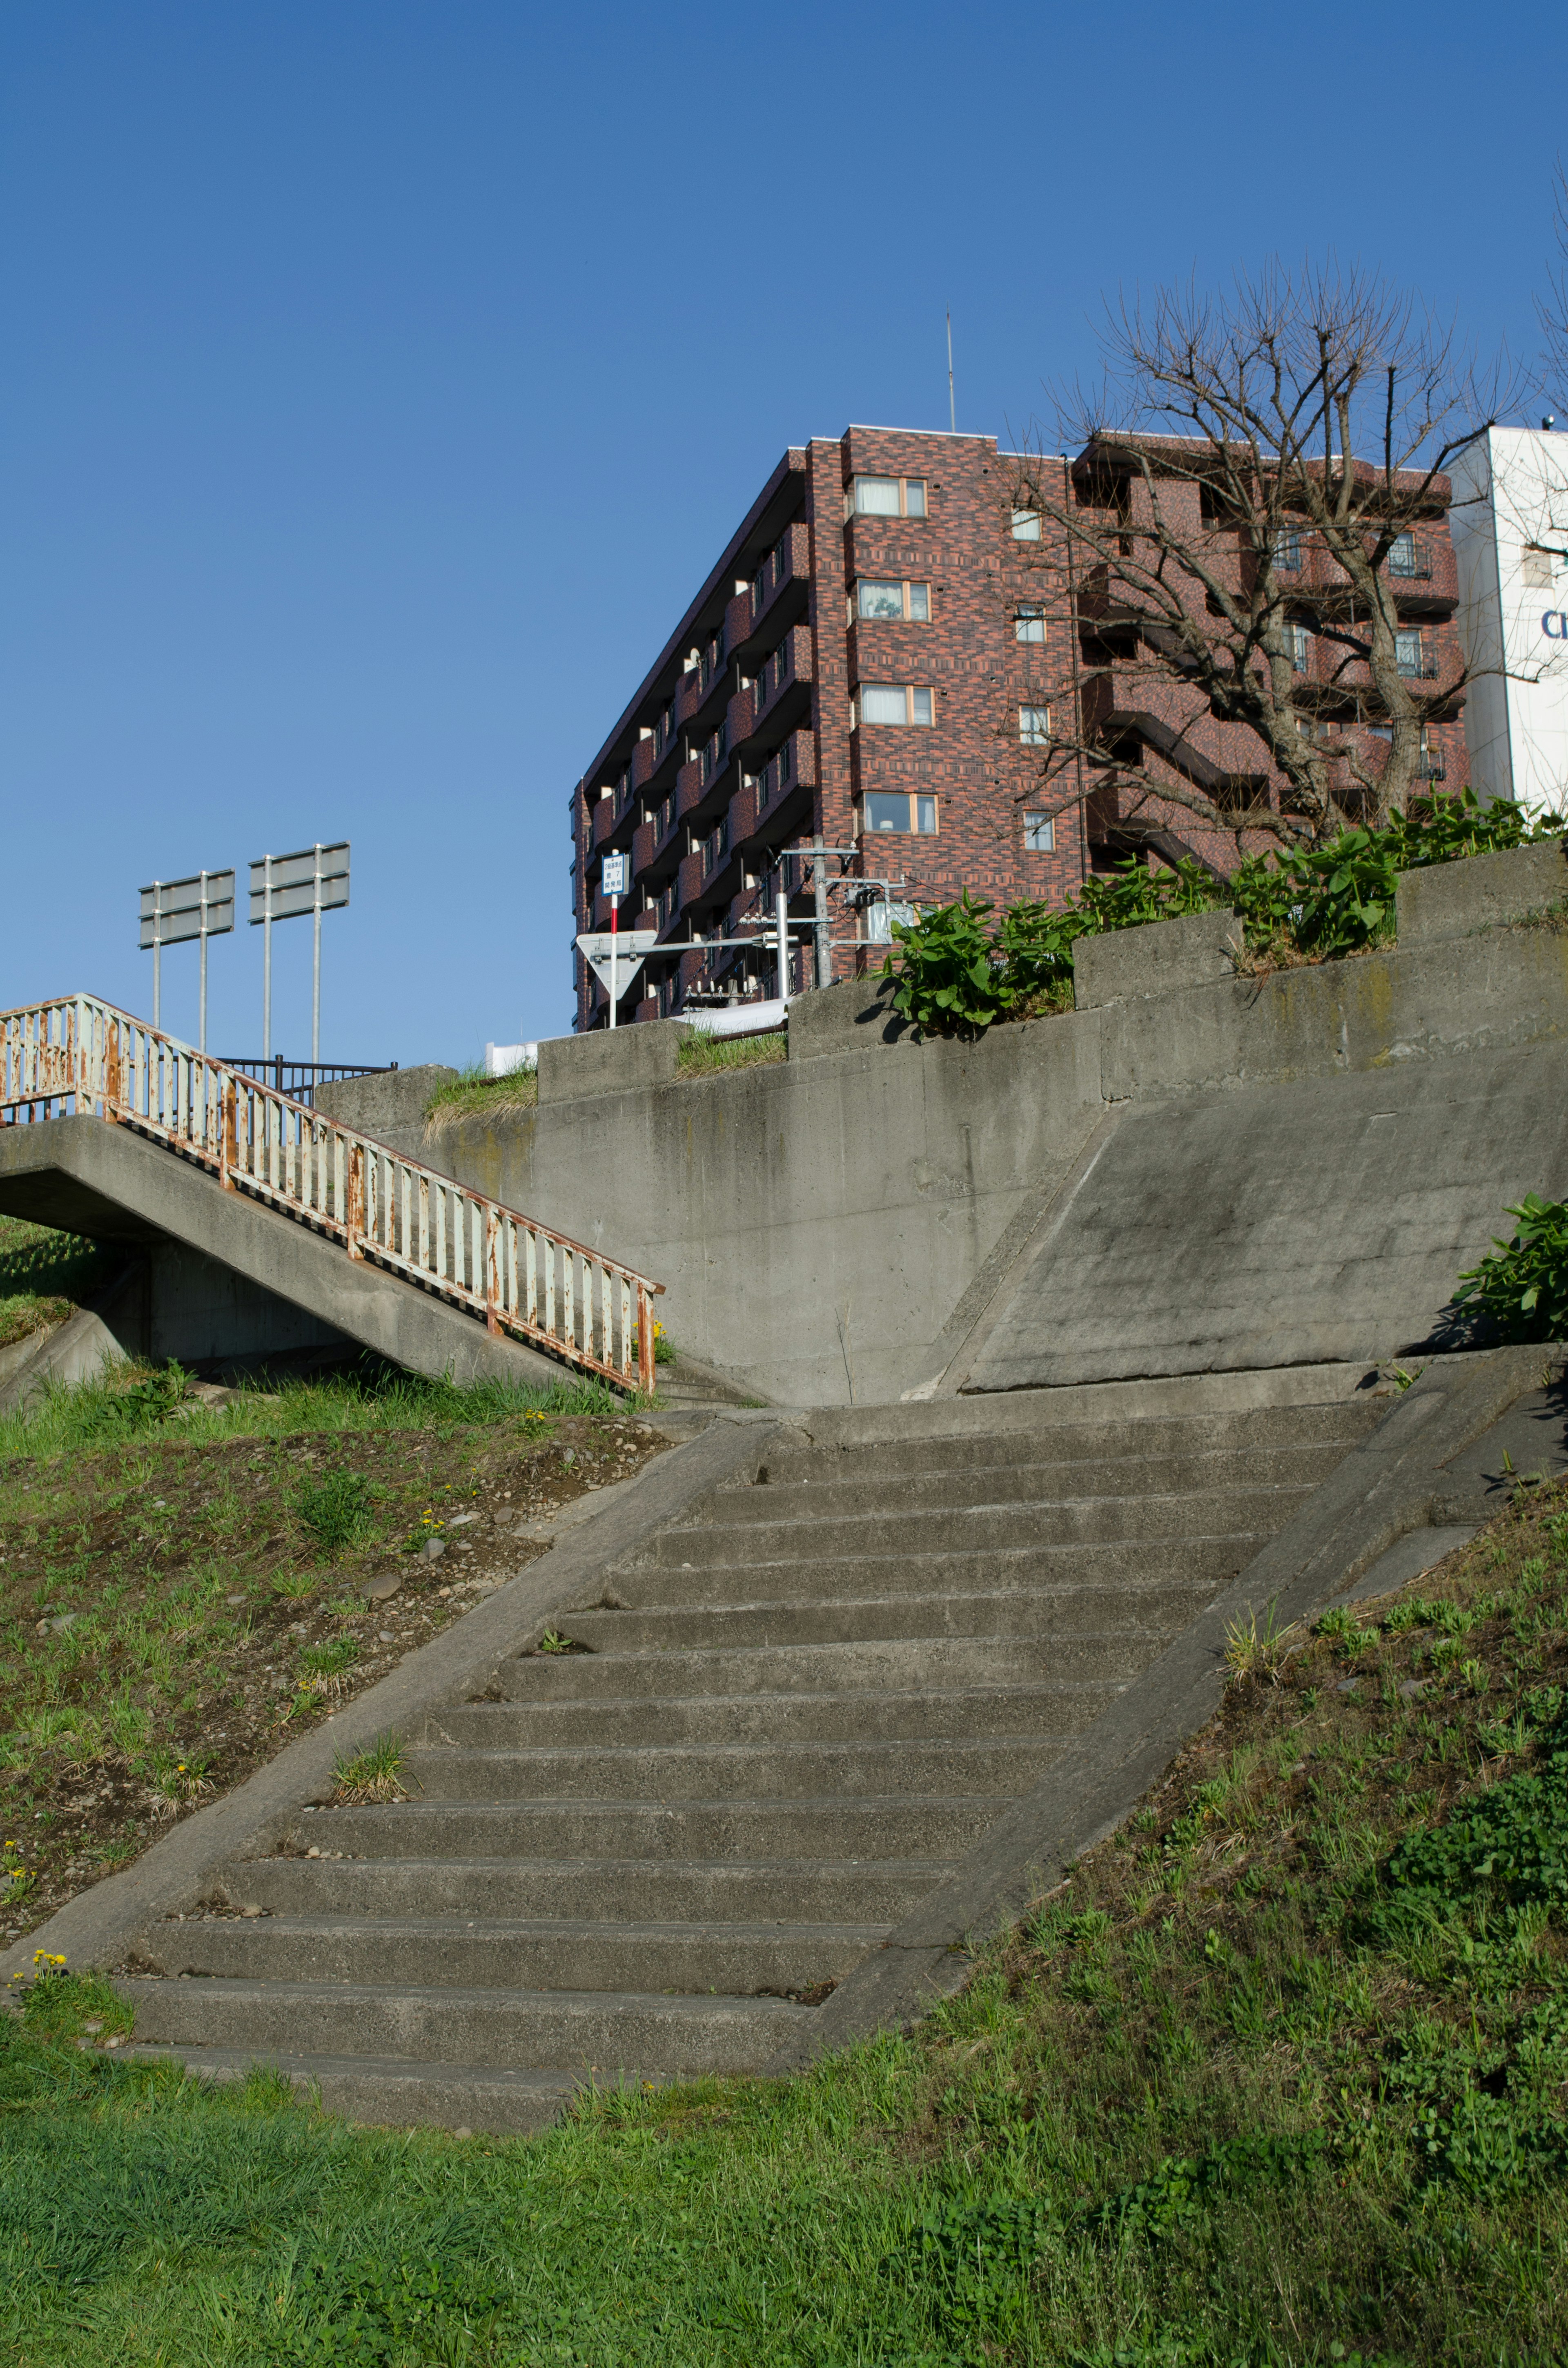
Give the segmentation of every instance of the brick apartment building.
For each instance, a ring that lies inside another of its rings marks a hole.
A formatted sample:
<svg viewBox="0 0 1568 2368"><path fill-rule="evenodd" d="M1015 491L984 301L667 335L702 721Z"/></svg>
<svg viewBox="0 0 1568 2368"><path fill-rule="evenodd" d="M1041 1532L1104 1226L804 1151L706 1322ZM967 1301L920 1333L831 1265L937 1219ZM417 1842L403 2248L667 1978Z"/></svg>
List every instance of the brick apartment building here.
<svg viewBox="0 0 1568 2368"><path fill-rule="evenodd" d="M1160 861L1187 850L1221 871L1235 860L1236 837L1200 830L1160 786L1191 779L1224 807L1278 798L1244 727L1192 719L1134 657L1125 613L1111 615L1046 518L1018 502L1018 464L989 438L854 427L786 452L572 796L575 930L608 928L601 859L622 849L631 858L620 928L656 931L657 944L618 1012L620 1025L709 1002L778 992L774 912L781 890L792 921L790 992L816 977L807 933L825 879L832 976L846 976L887 939L888 905L951 902L962 889L1000 901L1066 899L1086 874L1137 852ZM1462 758L1456 580L1444 489L1390 570L1404 626L1400 665L1431 692L1427 777L1442 780ZM1303 622L1297 658L1308 729L1377 734L1336 654L1335 689ZM1079 715L1116 761L1097 783L1093 764L1041 786L1054 714ZM1117 510L1117 463L1092 450L1060 466L1078 502ZM574 946L578 1030L606 1024L608 996ZM1301 538L1303 612L1333 604L1324 559Z"/></svg>

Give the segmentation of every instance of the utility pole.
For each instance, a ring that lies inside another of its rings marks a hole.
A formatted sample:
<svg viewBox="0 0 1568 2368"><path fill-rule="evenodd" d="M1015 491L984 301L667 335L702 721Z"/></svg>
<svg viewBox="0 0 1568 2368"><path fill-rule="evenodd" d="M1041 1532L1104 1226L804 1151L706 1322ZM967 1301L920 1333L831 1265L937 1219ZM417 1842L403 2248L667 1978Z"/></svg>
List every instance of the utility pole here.
<svg viewBox="0 0 1568 2368"><path fill-rule="evenodd" d="M816 985L819 989L829 986L832 977L832 960L830 944L826 874L823 836L819 830L812 840L813 864L814 918Z"/></svg>
<svg viewBox="0 0 1568 2368"><path fill-rule="evenodd" d="M956 410L954 390L950 308L947 314L948 371L949 387L949 416L951 431L956 434Z"/></svg>

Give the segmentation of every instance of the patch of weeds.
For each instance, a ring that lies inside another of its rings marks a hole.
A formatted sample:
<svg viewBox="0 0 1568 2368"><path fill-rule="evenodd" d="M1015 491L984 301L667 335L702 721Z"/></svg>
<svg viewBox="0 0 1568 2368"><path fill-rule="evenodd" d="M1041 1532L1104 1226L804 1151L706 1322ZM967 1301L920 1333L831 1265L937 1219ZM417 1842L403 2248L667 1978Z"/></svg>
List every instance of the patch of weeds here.
<svg viewBox="0 0 1568 2368"><path fill-rule="evenodd" d="M362 1474L341 1468L329 1473L321 1482L302 1481L295 1492L294 1508L299 1520L325 1554L338 1556L358 1542L369 1531L372 1518L369 1488Z"/></svg>
<svg viewBox="0 0 1568 2368"><path fill-rule="evenodd" d="M334 1771L336 1799L340 1804L352 1805L395 1801L407 1797L399 1774L404 1750L400 1737L389 1732L377 1736L364 1750L352 1755L335 1754Z"/></svg>

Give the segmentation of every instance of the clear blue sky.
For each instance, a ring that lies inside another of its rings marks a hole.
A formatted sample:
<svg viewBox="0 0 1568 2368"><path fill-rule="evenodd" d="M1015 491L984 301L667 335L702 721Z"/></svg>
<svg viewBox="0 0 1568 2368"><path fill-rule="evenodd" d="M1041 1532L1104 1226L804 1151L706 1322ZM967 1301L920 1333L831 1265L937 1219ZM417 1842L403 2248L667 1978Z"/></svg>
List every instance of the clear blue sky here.
<svg viewBox="0 0 1568 2368"><path fill-rule="evenodd" d="M1089 320L1102 291L1335 248L1415 290L1482 343L1536 352L1532 299L1550 261L1554 104L1565 83L1562 12L1542 6L1169 9L901 6L563 12L472 0L9 0L1 18L0 790L5 828L0 1007L82 987L149 1013L152 958L135 951L138 884L346 835L354 842L354 905L324 925L324 1054L347 1060L476 1059L483 1044L570 1025L567 793L782 448L850 423L947 424L943 309L953 308L960 429L1016 433L1040 406L1041 381L1093 362ZM243 926L211 951L212 1047L250 1052L260 1040L260 932ZM278 934L274 1047L309 1053L309 923ZM195 1033L195 948L165 956L165 1025Z"/></svg>

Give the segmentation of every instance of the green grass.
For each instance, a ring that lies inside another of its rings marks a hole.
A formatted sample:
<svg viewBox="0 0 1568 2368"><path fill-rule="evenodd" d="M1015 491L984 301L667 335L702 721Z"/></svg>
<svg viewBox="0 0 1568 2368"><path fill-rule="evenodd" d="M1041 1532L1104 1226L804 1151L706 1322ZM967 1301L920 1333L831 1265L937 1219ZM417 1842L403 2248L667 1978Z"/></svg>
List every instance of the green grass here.
<svg viewBox="0 0 1568 2368"><path fill-rule="evenodd" d="M1568 1491L1531 1494L1420 1586L1250 1660L1216 1720L1119 1834L974 1962L968 1987L911 2034L880 2037L795 2080L592 2095L567 2123L528 2143L352 2130L290 2100L268 2077L211 2093L168 2072L72 2045L102 1993L70 1977L0 2032L0 2346L19 2367L343 2361L494 2363L494 2368L979 2368L988 2362L1127 2368L1236 2368L1236 2363L1544 2363L1568 2357Z"/></svg>
<svg viewBox="0 0 1568 2368"><path fill-rule="evenodd" d="M11 1217L0 1216L0 1349L62 1320L108 1276L116 1261L114 1252L104 1246Z"/></svg>
<svg viewBox="0 0 1568 2368"><path fill-rule="evenodd" d="M357 1368L250 1392L219 1409L185 1398L178 1369L120 1368L90 1385L56 1390L0 1432L0 1936L28 1933L77 1889L126 1864L176 1816L232 1787L345 1697L376 1682L461 1611L461 1578L500 1583L542 1549L487 1518L503 1506L515 1517L548 1512L657 1451L623 1403L598 1383L562 1383L542 1391L421 1382L368 1361ZM480 1517L461 1529L464 1551L438 1564L407 1554L460 1508ZM363 1590L395 1573L394 1592L372 1604Z"/></svg>
<svg viewBox="0 0 1568 2368"><path fill-rule="evenodd" d="M498 1078L487 1076L481 1065L472 1065L437 1087L426 1106L426 1124L440 1125L472 1114L488 1115L512 1109L530 1109L538 1105L538 1069L525 1068Z"/></svg>
<svg viewBox="0 0 1568 2368"><path fill-rule="evenodd" d="M714 1037L701 1031L682 1041L677 1051L677 1076L684 1079L700 1077L787 1060L787 1031L780 1030L767 1034L735 1038Z"/></svg>

